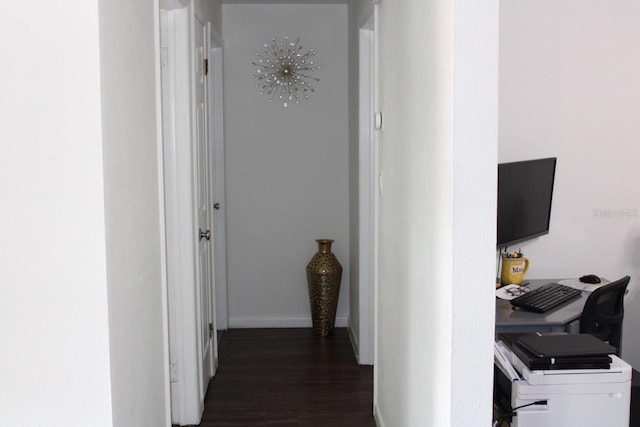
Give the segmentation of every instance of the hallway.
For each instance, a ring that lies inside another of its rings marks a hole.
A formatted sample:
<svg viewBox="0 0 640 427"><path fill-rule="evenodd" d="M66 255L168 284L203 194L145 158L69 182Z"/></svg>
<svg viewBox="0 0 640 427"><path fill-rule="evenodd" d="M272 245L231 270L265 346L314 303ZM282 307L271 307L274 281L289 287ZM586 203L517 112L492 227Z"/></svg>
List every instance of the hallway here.
<svg viewBox="0 0 640 427"><path fill-rule="evenodd" d="M371 366L359 366L356 362L346 328L337 328L330 337L313 337L311 329L298 328L294 329L237 329L222 332L219 354L219 366L216 376L209 385L201 427L251 426L304 427L376 427L372 412L373 390L373 370Z"/></svg>

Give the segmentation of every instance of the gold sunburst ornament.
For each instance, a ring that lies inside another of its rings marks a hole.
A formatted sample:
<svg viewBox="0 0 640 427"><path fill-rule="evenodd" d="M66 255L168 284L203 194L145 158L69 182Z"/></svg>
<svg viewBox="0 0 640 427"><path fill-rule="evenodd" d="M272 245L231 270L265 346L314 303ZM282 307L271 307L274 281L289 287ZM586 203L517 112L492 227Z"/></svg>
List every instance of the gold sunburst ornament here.
<svg viewBox="0 0 640 427"><path fill-rule="evenodd" d="M273 38L271 44L264 44L264 51L256 53L257 61L251 64L256 68L255 72L251 77L257 80L256 88L260 89L260 94L267 94L270 103L277 99L285 107L292 103L298 104L303 99L309 99L310 93L315 92L314 83L321 81L316 77L309 74L320 69L314 62L313 58L317 53L312 49L303 52L302 44L299 38L292 41L285 35L283 42Z"/></svg>

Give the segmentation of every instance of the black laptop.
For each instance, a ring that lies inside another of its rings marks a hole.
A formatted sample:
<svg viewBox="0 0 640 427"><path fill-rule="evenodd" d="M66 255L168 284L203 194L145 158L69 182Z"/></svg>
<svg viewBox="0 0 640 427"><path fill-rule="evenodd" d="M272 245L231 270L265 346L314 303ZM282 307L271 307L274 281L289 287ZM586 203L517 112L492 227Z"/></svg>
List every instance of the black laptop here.
<svg viewBox="0 0 640 427"><path fill-rule="evenodd" d="M516 342L538 357L560 358L565 357L574 357L597 356L607 355L616 353L616 348L605 342L590 334L547 335L529 334L517 338Z"/></svg>
<svg viewBox="0 0 640 427"><path fill-rule="evenodd" d="M531 370L585 369L609 369L612 361L610 354L615 354L616 348L589 334L551 334L547 335L535 334L499 334L499 337L511 350Z"/></svg>

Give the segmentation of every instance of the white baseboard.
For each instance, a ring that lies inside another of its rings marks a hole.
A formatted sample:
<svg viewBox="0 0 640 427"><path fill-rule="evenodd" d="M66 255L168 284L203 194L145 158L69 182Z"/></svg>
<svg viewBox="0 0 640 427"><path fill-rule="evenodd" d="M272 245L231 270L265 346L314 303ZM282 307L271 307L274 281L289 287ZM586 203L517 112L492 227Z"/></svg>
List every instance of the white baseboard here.
<svg viewBox="0 0 640 427"><path fill-rule="evenodd" d="M374 419L376 423L377 427L385 427L385 423L384 423L382 415L381 415L378 407L374 402L374 410L373 408L374 414Z"/></svg>
<svg viewBox="0 0 640 427"><path fill-rule="evenodd" d="M232 328L308 328L312 327L312 321L310 317L260 317L238 316L229 316L229 327ZM343 317L336 317L335 323L335 327L347 327L347 316Z"/></svg>
<svg viewBox="0 0 640 427"><path fill-rule="evenodd" d="M350 340L356 359L359 364L359 346L358 339L354 332L351 322L351 317L349 317L348 321L348 325L347 327Z"/></svg>

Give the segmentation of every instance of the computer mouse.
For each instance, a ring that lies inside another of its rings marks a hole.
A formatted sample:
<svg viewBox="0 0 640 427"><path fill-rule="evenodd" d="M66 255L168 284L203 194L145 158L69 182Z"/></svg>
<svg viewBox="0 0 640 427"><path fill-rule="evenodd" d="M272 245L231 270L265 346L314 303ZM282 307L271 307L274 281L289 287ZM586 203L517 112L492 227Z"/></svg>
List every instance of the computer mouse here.
<svg viewBox="0 0 640 427"><path fill-rule="evenodd" d="M601 279L596 275L592 274L588 274L583 276L579 278L580 282L592 284L596 284L601 283Z"/></svg>

